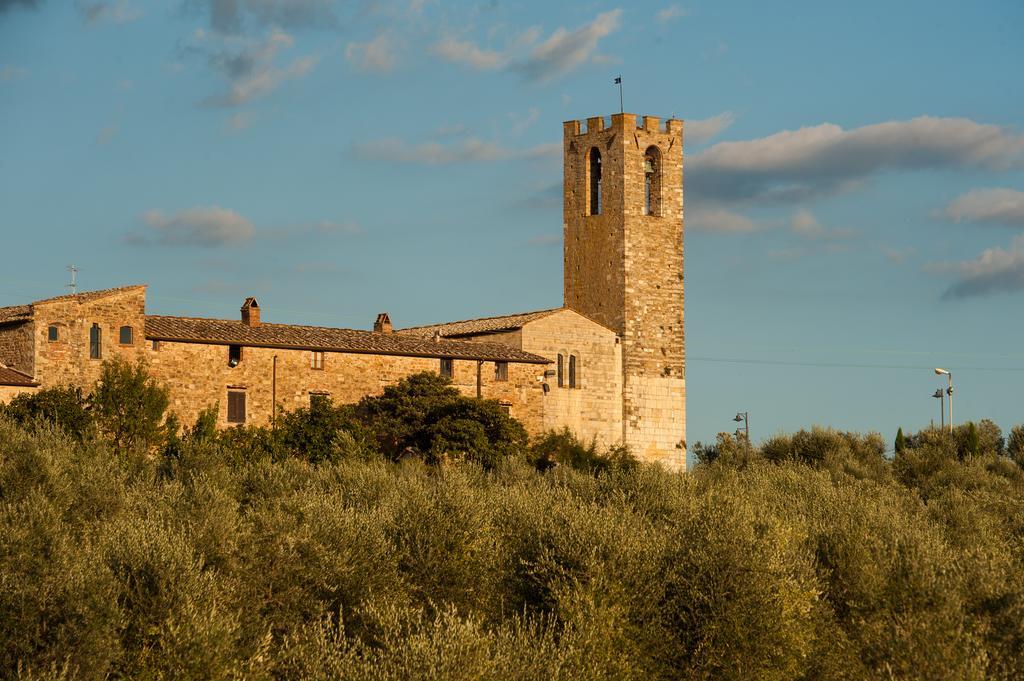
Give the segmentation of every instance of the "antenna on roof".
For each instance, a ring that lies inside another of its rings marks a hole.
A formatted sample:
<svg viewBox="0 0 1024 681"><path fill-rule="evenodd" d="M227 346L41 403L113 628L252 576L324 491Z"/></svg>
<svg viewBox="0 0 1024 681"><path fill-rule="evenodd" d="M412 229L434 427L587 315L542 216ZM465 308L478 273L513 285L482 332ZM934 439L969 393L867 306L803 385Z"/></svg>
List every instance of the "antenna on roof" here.
<svg viewBox="0 0 1024 681"><path fill-rule="evenodd" d="M78 271L77 267L73 265L69 265L65 268L70 272L71 279L70 283L65 286L70 289L72 294L76 294L77 290L76 276Z"/></svg>

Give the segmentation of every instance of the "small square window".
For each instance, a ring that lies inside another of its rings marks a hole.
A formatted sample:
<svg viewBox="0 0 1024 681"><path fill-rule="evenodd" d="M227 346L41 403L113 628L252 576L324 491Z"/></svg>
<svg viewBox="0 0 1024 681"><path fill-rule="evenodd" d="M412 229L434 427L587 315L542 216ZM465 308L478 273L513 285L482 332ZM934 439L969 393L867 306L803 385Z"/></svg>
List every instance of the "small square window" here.
<svg viewBox="0 0 1024 681"><path fill-rule="evenodd" d="M445 378L452 379L454 374L454 360L450 359L440 359L440 375Z"/></svg>
<svg viewBox="0 0 1024 681"><path fill-rule="evenodd" d="M511 403L507 402L501 402L499 405L500 409L507 415L511 416Z"/></svg>
<svg viewBox="0 0 1024 681"><path fill-rule="evenodd" d="M153 340L152 343L151 347L153 351L159 351L161 348L161 342L158 340Z"/></svg>
<svg viewBox="0 0 1024 681"><path fill-rule="evenodd" d="M508 381L508 362L503 361L495 362L495 381L502 381L500 382Z"/></svg>
<svg viewBox="0 0 1024 681"><path fill-rule="evenodd" d="M311 368L317 370L324 370L324 352L320 351L311 351Z"/></svg>
<svg viewBox="0 0 1024 681"><path fill-rule="evenodd" d="M48 328L48 341L53 342L57 341L59 338L59 331L57 325L50 325Z"/></svg>
<svg viewBox="0 0 1024 681"><path fill-rule="evenodd" d="M119 330L119 343L122 345L133 345L133 328L130 326L121 326Z"/></svg>

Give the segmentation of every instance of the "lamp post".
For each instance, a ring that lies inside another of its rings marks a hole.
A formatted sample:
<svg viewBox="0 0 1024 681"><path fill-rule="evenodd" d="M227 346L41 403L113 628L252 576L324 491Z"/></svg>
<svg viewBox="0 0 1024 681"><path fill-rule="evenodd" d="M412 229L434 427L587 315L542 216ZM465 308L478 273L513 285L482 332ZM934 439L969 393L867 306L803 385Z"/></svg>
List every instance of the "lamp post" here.
<svg viewBox="0 0 1024 681"><path fill-rule="evenodd" d="M934 371L936 375L946 375L948 379L948 387L946 392L949 397L949 432L953 433L953 394L952 375L950 371L940 368L935 368Z"/></svg>
<svg viewBox="0 0 1024 681"><path fill-rule="evenodd" d="M933 393L932 397L940 399L940 426L943 430L945 426L944 421L944 391L940 388Z"/></svg>
<svg viewBox="0 0 1024 681"><path fill-rule="evenodd" d="M748 412L738 412L733 420L738 423L744 423L745 436L748 446L750 442L749 429L749 416ZM740 430L738 428L736 433L739 437Z"/></svg>

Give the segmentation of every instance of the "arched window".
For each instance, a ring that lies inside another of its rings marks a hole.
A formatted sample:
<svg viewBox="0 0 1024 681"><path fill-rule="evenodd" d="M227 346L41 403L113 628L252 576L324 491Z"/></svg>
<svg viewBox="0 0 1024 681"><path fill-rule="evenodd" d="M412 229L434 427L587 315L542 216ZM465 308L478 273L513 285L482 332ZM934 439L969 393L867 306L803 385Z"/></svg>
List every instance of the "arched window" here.
<svg viewBox="0 0 1024 681"><path fill-rule="evenodd" d="M589 185L589 215L600 215L602 207L602 167L601 154L596 147L590 150L587 161L587 169Z"/></svg>
<svg viewBox="0 0 1024 681"><path fill-rule="evenodd" d="M576 354L569 355L569 367L568 371L569 387L571 389L579 388L578 379L578 358Z"/></svg>
<svg viewBox="0 0 1024 681"><path fill-rule="evenodd" d="M644 196L645 202L644 215L660 215L661 184L660 153L657 147L652 146L647 149L644 158Z"/></svg>
<svg viewBox="0 0 1024 681"><path fill-rule="evenodd" d="M561 388L564 384L564 356L560 352L557 356L557 386Z"/></svg>

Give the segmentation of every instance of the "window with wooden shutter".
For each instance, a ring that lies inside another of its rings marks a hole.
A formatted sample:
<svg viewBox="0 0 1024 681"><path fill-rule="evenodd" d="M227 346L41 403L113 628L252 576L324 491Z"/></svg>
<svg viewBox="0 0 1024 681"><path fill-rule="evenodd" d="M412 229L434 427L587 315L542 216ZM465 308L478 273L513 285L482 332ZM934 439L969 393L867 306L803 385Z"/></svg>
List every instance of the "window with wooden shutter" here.
<svg viewBox="0 0 1024 681"><path fill-rule="evenodd" d="M500 361L495 363L495 381L508 381L508 362Z"/></svg>
<svg viewBox="0 0 1024 681"><path fill-rule="evenodd" d="M440 375L445 378L452 379L454 372L454 360L450 359L440 359Z"/></svg>
<svg viewBox="0 0 1024 681"><path fill-rule="evenodd" d="M569 363L568 374L569 388L573 389L578 387L577 378L577 356L574 354L569 356Z"/></svg>
<svg viewBox="0 0 1024 681"><path fill-rule="evenodd" d="M557 356L557 386L561 388L564 384L564 356L560 352Z"/></svg>
<svg viewBox="0 0 1024 681"><path fill-rule="evenodd" d="M246 393L243 391L229 390L227 403L228 407L228 422L240 424L245 422L246 418Z"/></svg>
<svg viewBox="0 0 1024 681"><path fill-rule="evenodd" d="M320 351L311 351L311 368L317 370L324 370L324 352Z"/></svg>

